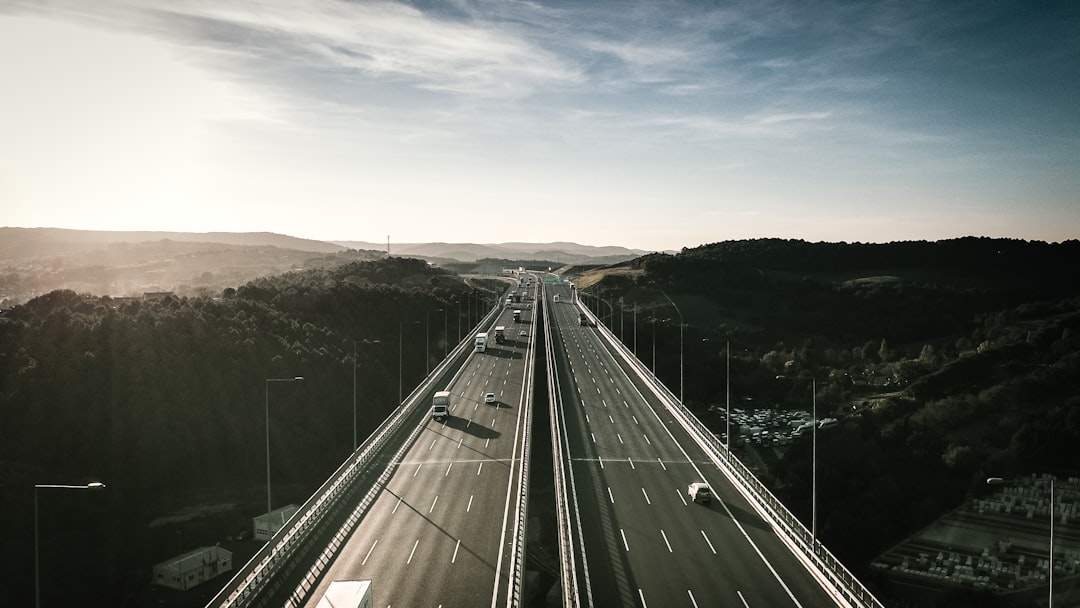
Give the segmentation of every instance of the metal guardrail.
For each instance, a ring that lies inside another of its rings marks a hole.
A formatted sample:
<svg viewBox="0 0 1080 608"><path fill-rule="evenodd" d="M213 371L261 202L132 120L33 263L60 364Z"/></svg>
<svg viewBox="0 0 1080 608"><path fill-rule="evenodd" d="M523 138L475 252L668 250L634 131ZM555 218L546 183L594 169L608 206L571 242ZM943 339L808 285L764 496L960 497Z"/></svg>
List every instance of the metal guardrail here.
<svg viewBox="0 0 1080 608"><path fill-rule="evenodd" d="M575 540L573 521L581 521L576 513L571 516L571 501L567 498L575 494L576 488L571 467L564 467L568 446L564 426L561 420L562 405L561 398L561 388L555 368L554 346L551 336L553 329L553 317L549 312L550 308L544 305L545 329L545 346L551 419L550 428L552 444L557 521L558 521L563 608L576 608L581 605L577 580L576 552L575 547L581 539ZM568 479L569 489L565 486Z"/></svg>
<svg viewBox="0 0 1080 608"><path fill-rule="evenodd" d="M598 329L624 360L664 403L667 408L714 461L755 508L778 529L778 535L818 578L824 587L849 607L883 608L883 604L799 521L707 427L683 405L673 393L649 371L647 367L578 299L578 306L590 316Z"/></svg>
<svg viewBox="0 0 1080 608"><path fill-rule="evenodd" d="M523 605L523 585L526 560L525 548L526 544L526 528L528 513L528 483L529 483L532 423L532 398L534 391L534 383L530 382L524 400L528 408L523 414L521 466L517 485L518 491L516 510L515 540L511 555L511 579L508 591L508 603L511 608L517 608ZM530 351L531 355L526 358L526 369L535 365L536 333L536 319L534 313L530 329L530 334L533 340L533 347Z"/></svg>
<svg viewBox="0 0 1080 608"><path fill-rule="evenodd" d="M473 341L470 334L408 396L395 413L386 419L300 508L272 538L252 557L208 604L208 608L246 606L275 581L276 575L295 566L290 559L305 549L307 541L319 531L320 526L332 514L339 498L349 492L352 483L365 474L391 438L400 434L410 419L416 417L421 409L426 409L428 403L420 398L441 384L449 370L472 352ZM374 500L373 492L369 492L347 521L351 529ZM500 308L494 307L476 327L483 327L491 324L498 314ZM335 552L342 539L340 532L331 543ZM399 451L412 442L406 441L399 446ZM380 487L384 479L381 475L375 488ZM292 599L299 599L295 590Z"/></svg>

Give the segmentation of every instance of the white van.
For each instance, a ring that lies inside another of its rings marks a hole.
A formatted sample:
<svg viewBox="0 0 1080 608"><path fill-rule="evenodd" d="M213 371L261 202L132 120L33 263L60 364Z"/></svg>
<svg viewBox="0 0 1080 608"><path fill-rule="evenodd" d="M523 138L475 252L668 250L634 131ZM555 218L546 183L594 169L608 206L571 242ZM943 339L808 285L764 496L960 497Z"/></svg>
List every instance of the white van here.
<svg viewBox="0 0 1080 608"><path fill-rule="evenodd" d="M688 495L693 502L710 503L712 495L710 488L705 482L695 482L688 485Z"/></svg>

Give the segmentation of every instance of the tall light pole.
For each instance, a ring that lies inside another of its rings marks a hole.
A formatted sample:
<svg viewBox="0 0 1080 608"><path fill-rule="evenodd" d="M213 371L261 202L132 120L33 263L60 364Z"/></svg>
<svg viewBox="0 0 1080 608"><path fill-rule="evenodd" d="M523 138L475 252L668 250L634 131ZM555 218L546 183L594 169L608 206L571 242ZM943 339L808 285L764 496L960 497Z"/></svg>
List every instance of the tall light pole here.
<svg viewBox="0 0 1080 608"><path fill-rule="evenodd" d="M403 321L399 322L399 397L398 401L400 406L403 400L402 391L403 376L402 355L403 350L402 341L402 329L404 325L415 325L420 323L420 321L416 320L414 321Z"/></svg>
<svg viewBox="0 0 1080 608"><path fill-rule="evenodd" d="M267 479L267 513L270 513L272 509L271 489L270 446L269 417L269 387L272 382L297 382L305 380L300 375L292 378L267 378L265 381L265 424Z"/></svg>
<svg viewBox="0 0 1080 608"><path fill-rule="evenodd" d="M730 343L728 340L725 344L726 363L725 384L726 420L726 447L730 453L731 444L730 421L731 417L730 412Z"/></svg>
<svg viewBox="0 0 1080 608"><path fill-rule="evenodd" d="M379 340L370 340L364 339L362 340L353 340L353 356L352 360L353 374L353 390L352 394L353 402L353 452L358 447L357 426L357 371L358 363L356 345L361 342L365 344L380 344Z"/></svg>
<svg viewBox="0 0 1080 608"><path fill-rule="evenodd" d="M456 321L457 319L456 343L461 343L461 301L459 298L456 302L457 306Z"/></svg>
<svg viewBox="0 0 1080 608"><path fill-rule="evenodd" d="M816 411L816 378L812 377L812 441L812 538L816 546L817 501L816 498L817 493L816 472L817 468L816 464L817 460L817 443L816 439L818 424L818 419ZM787 379L786 376L778 375L775 379Z"/></svg>
<svg viewBox="0 0 1080 608"><path fill-rule="evenodd" d="M1054 482L1055 478L1052 475L1049 479L1050 500L1049 511L1049 557L1048 580L1048 608L1053 608L1053 587L1054 565L1054 522L1056 514L1056 508L1054 498ZM1014 481L1010 481L1000 477L991 477L986 480L986 484L995 485L1007 485L1017 483ZM1047 480L1034 480L1038 483Z"/></svg>
<svg viewBox="0 0 1080 608"><path fill-rule="evenodd" d="M444 313L444 360L448 354L448 344L449 340L448 335L448 310L449 306L447 305L441 309Z"/></svg>
<svg viewBox="0 0 1080 608"><path fill-rule="evenodd" d="M105 488L105 484L101 482L91 482L84 485L44 484L34 484L34 545L35 575L35 607L40 608L41 604L40 597L40 575L39 526L38 503L38 489L71 489L76 490L97 489L101 489Z"/></svg>
<svg viewBox="0 0 1080 608"><path fill-rule="evenodd" d="M684 336L683 332L685 324L681 311L671 298L664 291L658 284L657 287L678 314L680 319L680 402L684 402L684 353L683 348L684 342L683 340Z"/></svg>
<svg viewBox="0 0 1080 608"><path fill-rule="evenodd" d="M652 340L652 373L655 377L656 359L656 325L655 310L651 314Z"/></svg>

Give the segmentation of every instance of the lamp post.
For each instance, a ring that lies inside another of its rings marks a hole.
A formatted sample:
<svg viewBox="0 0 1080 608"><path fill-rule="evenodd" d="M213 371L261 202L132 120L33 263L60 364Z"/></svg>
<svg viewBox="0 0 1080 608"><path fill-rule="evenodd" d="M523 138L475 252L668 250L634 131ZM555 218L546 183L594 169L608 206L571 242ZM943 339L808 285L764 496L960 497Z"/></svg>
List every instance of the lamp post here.
<svg viewBox="0 0 1080 608"><path fill-rule="evenodd" d="M655 310L651 314L652 342L652 373L655 378L656 358L656 323Z"/></svg>
<svg viewBox="0 0 1080 608"><path fill-rule="evenodd" d="M731 444L730 423L731 416L730 413L730 342L726 341L725 345L726 367L725 380L726 426L725 437L726 435L726 447L730 453Z"/></svg>
<svg viewBox="0 0 1080 608"><path fill-rule="evenodd" d="M353 402L353 450L355 451L358 446L357 429L357 368L358 364L356 347L357 343L361 342L365 344L380 344L379 340L370 340L364 339L362 340L353 340L353 357L352 361L353 373L353 390L352 394Z"/></svg>
<svg viewBox="0 0 1080 608"><path fill-rule="evenodd" d="M448 310L449 306L447 305L441 309L444 313L444 360L448 354Z"/></svg>
<svg viewBox="0 0 1080 608"><path fill-rule="evenodd" d="M39 525L38 502L38 489L71 489L75 490L98 489L105 489L105 484L101 482L91 482L84 485L44 484L34 484L34 538L35 606L39 608L41 604L40 595L40 576Z"/></svg>
<svg viewBox="0 0 1080 608"><path fill-rule="evenodd" d="M457 306L456 318L457 322L456 340L456 344L461 342L461 302L459 298L456 302Z"/></svg>
<svg viewBox="0 0 1080 608"><path fill-rule="evenodd" d="M680 319L680 402L684 402L684 361L683 357L684 353L683 348L684 343L683 340L684 336L683 332L685 323L680 309L658 284L657 287L663 295L676 311Z"/></svg>
<svg viewBox="0 0 1080 608"><path fill-rule="evenodd" d="M813 540L816 546L817 501L816 498L817 490L816 475L817 447L817 443L816 439L818 424L818 420L816 410L816 378L811 378L812 386L812 421L813 425L812 430L812 524L811 528ZM776 380L787 379L786 376L778 375Z"/></svg>
<svg viewBox="0 0 1080 608"><path fill-rule="evenodd" d="M271 513L272 507L271 491L270 444L269 421L269 387L272 382L297 382L305 380L300 375L292 378L266 378L265 383L265 426L267 477L267 513Z"/></svg>
<svg viewBox="0 0 1080 608"><path fill-rule="evenodd" d="M402 394L403 371L402 362L402 354L403 350L402 341L402 329L404 325L415 325L421 322L417 320L415 321L403 321L399 322L399 401L399 406L401 405L403 397Z"/></svg>
<svg viewBox="0 0 1080 608"><path fill-rule="evenodd" d="M1049 545L1048 592L1048 608L1053 608L1053 587L1054 565L1054 525L1055 515L1054 486L1055 477L1051 477L1047 480L1034 480L1037 483L1049 481L1050 500L1049 511ZM990 477L985 482L990 485L1007 485L1017 483L1000 477Z"/></svg>

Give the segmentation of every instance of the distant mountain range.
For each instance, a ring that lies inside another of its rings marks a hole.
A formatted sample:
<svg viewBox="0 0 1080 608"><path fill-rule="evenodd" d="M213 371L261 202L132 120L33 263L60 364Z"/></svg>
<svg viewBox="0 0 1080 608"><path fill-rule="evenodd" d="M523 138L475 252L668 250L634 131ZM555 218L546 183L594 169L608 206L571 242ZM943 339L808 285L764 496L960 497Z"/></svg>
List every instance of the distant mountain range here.
<svg viewBox="0 0 1080 608"><path fill-rule="evenodd" d="M326 267L350 261L385 258L387 245L354 241L327 242L271 233L224 233L88 231L53 228L26 228L0 227L0 307L9 306L60 288L97 295L123 296L140 295L146 292L171 291L181 295L214 295L229 287L237 287L255 278L315 267ZM497 272L501 265L541 261L547 265L605 265L627 261L649 252L618 247L597 247L561 242L537 244L521 243L487 244L414 243L389 245L391 255L418 258L462 273Z"/></svg>
<svg viewBox="0 0 1080 608"><path fill-rule="evenodd" d="M440 259L469 262L485 259L495 259L533 261L547 261L559 263L615 263L635 258L651 252L616 246L597 247L567 242L537 243L512 242L495 244L455 243L389 243L390 254L427 259ZM386 251L388 245L356 241L335 241L334 244L354 249Z"/></svg>
<svg viewBox="0 0 1080 608"><path fill-rule="evenodd" d="M24 228L0 227L0 260L6 260L45 255L65 255L94 250L116 243L140 243L165 241L211 243L240 246L273 247L313 252L330 253L343 250L347 247L322 241L303 239L266 232L244 233L211 232L207 233L137 231L93 231L52 228Z"/></svg>
<svg viewBox="0 0 1080 608"><path fill-rule="evenodd" d="M249 247L270 247L320 253L333 253L349 249L387 252L387 244L356 241L319 241L266 232L239 233L219 232L200 233L141 231L92 231L51 228L24 228L0 227L0 261L30 257L68 255L99 249L115 243L143 243L169 241L189 243L210 243ZM537 243L512 242L495 244L455 243L389 243L390 255L469 262L484 259L537 260L567 263L614 263L627 260L646 254L651 251L615 246L596 247L567 242Z"/></svg>

